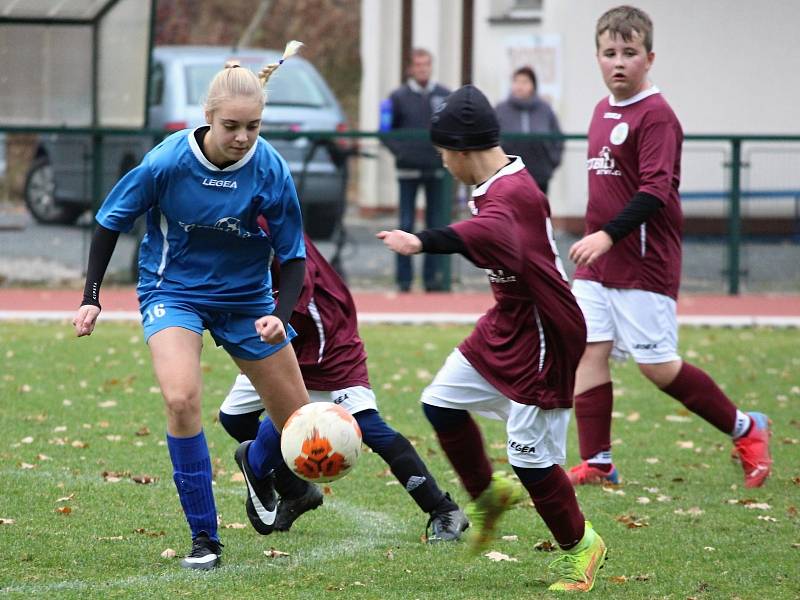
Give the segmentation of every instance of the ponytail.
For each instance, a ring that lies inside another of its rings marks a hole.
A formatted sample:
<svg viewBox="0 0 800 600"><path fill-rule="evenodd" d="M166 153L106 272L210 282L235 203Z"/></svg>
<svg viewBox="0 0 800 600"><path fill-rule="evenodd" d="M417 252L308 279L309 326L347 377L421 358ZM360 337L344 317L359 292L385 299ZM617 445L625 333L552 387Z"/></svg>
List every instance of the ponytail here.
<svg viewBox="0 0 800 600"><path fill-rule="evenodd" d="M256 101L262 104L266 103L266 94L265 87L270 77L285 60L296 53L304 43L294 40L287 43L283 56L279 62L266 65L259 71L258 75L246 68L242 68L238 60L234 59L226 61L224 68L215 75L210 84L204 107L205 111L213 113L225 99L233 97L251 97Z"/></svg>

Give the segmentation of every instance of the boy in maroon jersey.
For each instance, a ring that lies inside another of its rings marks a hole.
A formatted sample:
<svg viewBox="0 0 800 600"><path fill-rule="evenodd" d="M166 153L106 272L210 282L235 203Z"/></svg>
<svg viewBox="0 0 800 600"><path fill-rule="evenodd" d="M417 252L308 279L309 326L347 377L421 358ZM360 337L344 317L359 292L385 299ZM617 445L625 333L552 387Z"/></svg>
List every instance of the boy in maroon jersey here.
<svg viewBox="0 0 800 600"><path fill-rule="evenodd" d="M648 81L648 72L653 62L651 20L642 10L624 5L607 11L598 21L596 31L597 60L604 80L611 94L596 105L588 133L589 196L586 217L586 236L571 247L569 257L578 265L573 289L587 323L588 343L576 374L575 407L582 462L568 473L574 484L620 481L612 461L610 436L613 395L609 364L610 356L632 355L642 373L659 388L727 435L731 435L744 471L746 487L760 487L770 472L769 422L765 414L741 412L705 372L681 360L677 352L676 301L680 282L682 217L679 194L681 148L683 135L680 123L658 89Z"/></svg>
<svg viewBox="0 0 800 600"><path fill-rule="evenodd" d="M429 517L426 533L428 542L457 540L469 524L464 514L448 494L442 491L416 451L405 437L387 425L378 413L375 396L370 386L363 343L358 334L356 311L352 296L343 281L306 235L306 272L299 298L289 321L298 335L292 343L311 402L324 401L339 404L354 416L362 432L364 443L383 458L395 476L418 505ZM219 420L228 433L243 444L255 438L259 428L259 417L263 410L263 404L251 381L240 373L220 409ZM288 467L282 465L274 474L275 487L280 496L272 530L287 531L300 515L321 505L324 497L317 487L296 477ZM277 289L278 273L273 272L273 287Z"/></svg>
<svg viewBox="0 0 800 600"><path fill-rule="evenodd" d="M564 553L550 566L560 577L549 589L568 591L589 591L594 584L596 572L605 563L606 545L582 514L571 483L561 465L565 462L566 435L572 401L575 370L584 348L586 331L581 313L570 290L553 240L548 200L535 183L520 158L507 156L499 146L499 125L492 107L478 88L468 85L451 94L432 119L431 139L441 153L446 167L459 181L476 186L472 195L473 218L445 227L412 234L397 230L377 234L391 250L408 256L419 252L460 253L487 272L496 303L477 323L474 332L454 350L422 396L423 410L434 428L443 449L472 499L466 511L478 534L471 539L476 552L490 542L498 517L520 499L521 491L512 481L492 471L479 428L468 411L506 420L508 460Z"/></svg>

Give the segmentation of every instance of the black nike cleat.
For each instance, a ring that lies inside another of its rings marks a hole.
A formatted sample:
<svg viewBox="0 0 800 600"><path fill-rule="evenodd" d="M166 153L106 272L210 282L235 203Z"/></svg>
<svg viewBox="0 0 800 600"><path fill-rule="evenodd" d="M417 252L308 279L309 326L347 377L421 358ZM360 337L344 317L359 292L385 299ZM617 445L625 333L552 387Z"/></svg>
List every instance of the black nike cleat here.
<svg viewBox="0 0 800 600"><path fill-rule="evenodd" d="M203 570L210 570L219 566L221 561L222 544L209 538L205 531L199 533L197 537L193 539L191 552L181 561L181 567L188 569Z"/></svg>
<svg viewBox="0 0 800 600"><path fill-rule="evenodd" d="M304 513L317 508L323 504L323 495L317 486L308 482L305 491L299 496L295 498L289 498L281 497L277 507L277 516L275 520L274 527L275 531L289 531L294 521L300 517Z"/></svg>
<svg viewBox="0 0 800 600"><path fill-rule="evenodd" d="M251 523L258 533L268 536L273 530L276 517L278 498L276 493L272 474L260 479L256 478L248 462L248 449L253 440L243 442L237 449L234 457L244 477L248 492L248 497L246 501L246 512Z"/></svg>

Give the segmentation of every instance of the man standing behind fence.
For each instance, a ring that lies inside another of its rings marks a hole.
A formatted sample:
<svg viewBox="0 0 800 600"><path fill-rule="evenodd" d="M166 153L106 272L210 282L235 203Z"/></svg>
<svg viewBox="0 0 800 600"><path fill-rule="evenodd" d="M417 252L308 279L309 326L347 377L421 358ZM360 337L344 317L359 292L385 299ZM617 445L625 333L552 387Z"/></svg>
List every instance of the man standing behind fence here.
<svg viewBox="0 0 800 600"><path fill-rule="evenodd" d="M399 229L409 232L415 231L416 196L419 186L423 184L425 191L425 228L443 227L449 223L449 212L445 204L450 200L442 197L444 170L439 156L426 136L422 139L392 139L383 141L394 155L399 183ZM381 130L429 130L431 115L451 92L431 79L433 58L428 50L417 48L412 51L408 68L409 79L393 92L381 105ZM449 289L442 270L437 268L442 258L434 255L424 255L423 279L425 291L440 291ZM399 291L410 292L413 280L412 257L397 255L396 279Z"/></svg>

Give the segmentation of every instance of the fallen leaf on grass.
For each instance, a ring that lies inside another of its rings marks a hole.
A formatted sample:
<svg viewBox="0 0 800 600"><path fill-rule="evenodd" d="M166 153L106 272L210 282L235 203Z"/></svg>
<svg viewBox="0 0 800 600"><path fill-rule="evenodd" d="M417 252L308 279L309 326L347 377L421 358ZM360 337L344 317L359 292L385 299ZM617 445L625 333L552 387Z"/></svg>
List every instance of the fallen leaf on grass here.
<svg viewBox="0 0 800 600"><path fill-rule="evenodd" d="M698 516L702 515L706 511L704 511L698 507L692 507L687 509L679 509L673 510L674 514L680 515L693 516Z"/></svg>
<svg viewBox="0 0 800 600"><path fill-rule="evenodd" d="M239 471L231 475L230 480L232 482L244 482L245 480L244 475Z"/></svg>
<svg viewBox="0 0 800 600"><path fill-rule="evenodd" d="M546 552L554 552L556 549L555 545L549 540L542 540L533 545L533 549L537 551Z"/></svg>
<svg viewBox="0 0 800 600"><path fill-rule="evenodd" d="M24 462L21 462L19 466L20 466L20 469L25 470L33 469L37 466L36 465Z"/></svg>
<svg viewBox="0 0 800 600"><path fill-rule="evenodd" d="M20 443L25 444L29 444L33 443L34 439L32 436L28 436L20 440Z"/></svg>
<svg viewBox="0 0 800 600"><path fill-rule="evenodd" d="M659 461L659 459L654 457L650 457L645 459L645 462L649 464L657 464Z"/></svg>
<svg viewBox="0 0 800 600"><path fill-rule="evenodd" d="M147 426L143 426L143 427L136 431L135 435L140 437L150 435L150 431L148 427Z"/></svg>
<svg viewBox="0 0 800 600"><path fill-rule="evenodd" d="M61 497L56 500L56 502L62 502L69 501L73 499L76 493L72 493L67 496Z"/></svg>
<svg viewBox="0 0 800 600"><path fill-rule="evenodd" d="M140 534L155 538L157 537L161 537L165 535L165 531L161 530L162 531L149 531L144 528L138 528L133 530L133 533Z"/></svg>
<svg viewBox="0 0 800 600"><path fill-rule="evenodd" d="M111 483L115 483L121 481L122 479L126 479L130 477L130 472L103 471L101 475L105 481Z"/></svg>
<svg viewBox="0 0 800 600"><path fill-rule="evenodd" d="M649 521L648 523L647 517L639 517L635 515L620 515L615 520L625 525L628 529L640 528L649 526Z"/></svg>
<svg viewBox="0 0 800 600"><path fill-rule="evenodd" d="M287 557L291 555L286 552L280 551L273 548L269 550L264 550L264 555L270 558L276 558Z"/></svg>
<svg viewBox="0 0 800 600"><path fill-rule="evenodd" d="M120 536L106 536L96 537L95 539L99 541L119 541L124 539L122 535L118 535Z"/></svg>
<svg viewBox="0 0 800 600"><path fill-rule="evenodd" d="M613 582L611 583L622 584L627 583L628 579L628 577L627 577L623 575L619 576L613 576L608 578L608 581Z"/></svg>
<svg viewBox="0 0 800 600"><path fill-rule="evenodd" d="M68 506L64 506L60 507L56 507L55 512L66 515L69 515L72 511L72 509Z"/></svg>
<svg viewBox="0 0 800 600"><path fill-rule="evenodd" d="M78 440L76 440L71 443L71 447L83 449L88 448L89 444L85 442Z"/></svg>
<svg viewBox="0 0 800 600"><path fill-rule="evenodd" d="M233 523L229 523L224 525L225 530L226 529L245 529L246 525L242 523L235 522Z"/></svg>
<svg viewBox="0 0 800 600"><path fill-rule="evenodd" d="M628 422L636 422L640 420L641 416L639 412L632 412L625 417Z"/></svg>
<svg viewBox="0 0 800 600"><path fill-rule="evenodd" d="M800 543L792 543L791 546L792 548L796 549L800 549ZM1 520L0 520L1 523L3 521ZM13 524L13 521L12 522Z"/></svg>
<svg viewBox="0 0 800 600"><path fill-rule="evenodd" d="M121 441L122 437L121 435L115 434L111 434L113 435L109 435L105 436L105 439L111 442L116 442Z"/></svg>
<svg viewBox="0 0 800 600"><path fill-rule="evenodd" d="M768 522L775 522L779 521L775 518L767 515L759 515L756 519Z"/></svg>
<svg viewBox="0 0 800 600"><path fill-rule="evenodd" d="M163 558L173 558L176 556L176 552L174 549L168 548L167 548L159 555Z"/></svg>
<svg viewBox="0 0 800 600"><path fill-rule="evenodd" d="M52 460L51 457L41 453L40 453L36 455L37 460L41 461L45 461Z"/></svg>
<svg viewBox="0 0 800 600"><path fill-rule="evenodd" d="M787 509L787 515L792 518L793 518L797 517L799 513L798 509L794 506L789 506Z"/></svg>
<svg viewBox="0 0 800 600"><path fill-rule="evenodd" d="M690 422L691 418L687 416L675 415L666 415L665 420L669 422L681 423Z"/></svg>
<svg viewBox="0 0 800 600"><path fill-rule="evenodd" d="M488 559L496 562L505 561L514 562L518 562L518 559L509 556L503 553L496 551L491 551L483 555Z"/></svg>
<svg viewBox="0 0 800 600"><path fill-rule="evenodd" d="M394 554L391 548L386 552L385 556L387 560L394 560Z"/></svg>
<svg viewBox="0 0 800 600"><path fill-rule="evenodd" d="M617 495L624 496L626 495L624 490L620 489L612 484L604 484L601 489L605 492Z"/></svg>
<svg viewBox="0 0 800 600"><path fill-rule="evenodd" d="M676 441L676 444L679 448L684 449L690 449L694 448L694 444L693 442L688 440L684 441L682 440L678 440L680 441Z"/></svg>
<svg viewBox="0 0 800 600"><path fill-rule="evenodd" d="M0 525L6 525L15 524L15 520L14 519L6 518L0 518Z"/></svg>
<svg viewBox="0 0 800 600"><path fill-rule="evenodd" d="M502 540L507 541L518 541L518 536L516 535L505 535L501 537Z"/></svg>
<svg viewBox="0 0 800 600"><path fill-rule="evenodd" d="M714 547L706 546L703 549L706 551L715 551L716 549Z"/></svg>
<svg viewBox="0 0 800 600"><path fill-rule="evenodd" d="M131 479L136 483L145 485L155 483L159 480L156 476L144 475L140 475L132 476Z"/></svg>
<svg viewBox="0 0 800 600"><path fill-rule="evenodd" d="M98 403L98 407L103 408L109 408L117 406L117 401L113 400L109 400Z"/></svg>
<svg viewBox="0 0 800 600"><path fill-rule="evenodd" d="M323 494L327 496L331 496L333 495L333 491L331 487L327 485L324 485L322 489L323 490Z"/></svg>

